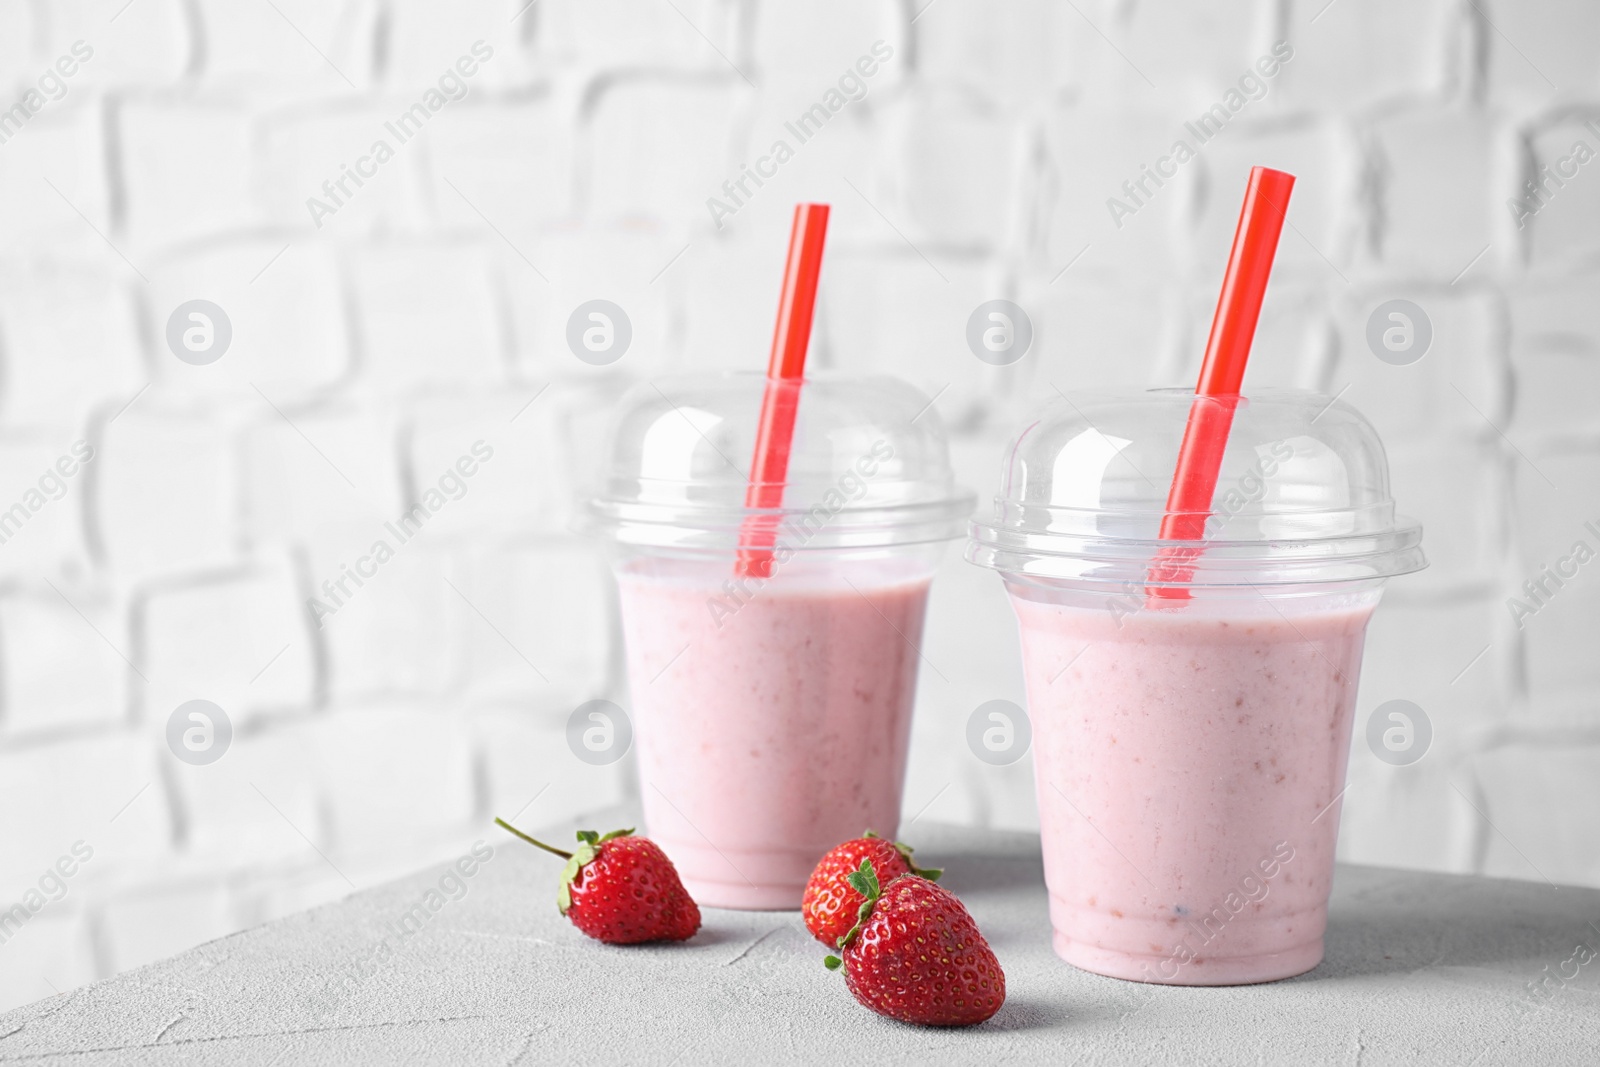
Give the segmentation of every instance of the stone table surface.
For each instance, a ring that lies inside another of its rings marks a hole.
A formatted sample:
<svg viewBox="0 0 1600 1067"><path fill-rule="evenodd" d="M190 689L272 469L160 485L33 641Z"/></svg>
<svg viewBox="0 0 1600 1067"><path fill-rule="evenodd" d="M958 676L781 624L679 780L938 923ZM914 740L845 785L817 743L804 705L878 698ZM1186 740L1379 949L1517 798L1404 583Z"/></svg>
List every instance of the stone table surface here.
<svg viewBox="0 0 1600 1067"><path fill-rule="evenodd" d="M1341 867L1336 878L1325 962L1306 976L1269 985L1223 988L1158 987L1104 978L1074 969L1052 955L1037 836L924 826L907 835L925 861L947 867L945 884L963 898L996 952L1007 975L1008 1000L990 1022L967 1030L920 1029L882 1019L856 1005L794 913L708 910L696 938L678 945L609 947L581 937L553 905L559 862L487 826L483 838L493 855L457 886L441 866L0 1016L0 1062L98 1064L516 1064L887 1063L1236 1064L1592 1064L1600 1061L1600 963L1587 948L1600 942L1600 890L1352 866ZM595 826L632 825L615 811L592 820Z"/></svg>

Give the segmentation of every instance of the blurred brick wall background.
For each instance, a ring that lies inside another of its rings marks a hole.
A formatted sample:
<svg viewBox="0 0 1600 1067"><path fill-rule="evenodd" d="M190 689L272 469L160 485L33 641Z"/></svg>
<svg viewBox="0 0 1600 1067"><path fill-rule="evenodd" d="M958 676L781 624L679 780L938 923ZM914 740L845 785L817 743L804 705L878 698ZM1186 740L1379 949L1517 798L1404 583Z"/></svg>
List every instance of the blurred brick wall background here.
<svg viewBox="0 0 1600 1067"><path fill-rule="evenodd" d="M1395 583L1373 627L1344 816L1344 859L1600 884L1600 565L1584 569L1519 629L1505 602L1600 519L1600 163L1580 167L1520 228L1507 203L1536 169L1599 139L1600 8L1574 0L1092 2L926 0L2 0L0 105L47 85L0 146L0 510L23 502L29 518L0 549L0 907L20 900L79 839L94 853L0 950L0 1008L66 989L451 855L497 812L548 825L628 795L632 761L592 768L567 750L566 716L587 698L627 700L604 562L567 525L615 396L638 377L685 368L763 365L791 204L807 198L836 205L813 355L819 365L898 373L937 395L964 479L987 498L1007 432L1054 388L1192 383L1248 165L1278 165L1301 176L1250 379L1343 391L1385 434L1403 507L1425 523L1432 570ZM933 599L906 815L1005 827L1034 825L1030 767L980 764L963 744L965 718L985 699L1022 697L1012 620L996 579L951 557ZM305 604L480 439L495 449L467 488L320 629ZM893 52L866 86L719 230L705 205L880 40ZM1119 229L1106 206L1281 39L1295 54L1231 122ZM1032 352L1007 369L980 364L964 345L966 316L993 296L1020 302L1037 330ZM1407 768L1378 761L1360 738L1370 710L1395 697L1416 701L1433 721L1432 751ZM586 366L565 345L566 317L594 297L623 306L635 336L616 366ZM1396 296L1425 308L1435 339L1420 363L1391 367L1368 350L1367 317ZM235 736L219 763L190 767L167 750L168 715L195 697L225 708ZM231 348L210 366L181 363L165 343L172 310L195 297L216 302L232 322ZM404 145L384 130L482 40L493 53ZM305 203L383 137L395 155L317 227ZM81 439L95 456L36 509L27 493ZM57 98L47 73L81 41L90 49Z"/></svg>

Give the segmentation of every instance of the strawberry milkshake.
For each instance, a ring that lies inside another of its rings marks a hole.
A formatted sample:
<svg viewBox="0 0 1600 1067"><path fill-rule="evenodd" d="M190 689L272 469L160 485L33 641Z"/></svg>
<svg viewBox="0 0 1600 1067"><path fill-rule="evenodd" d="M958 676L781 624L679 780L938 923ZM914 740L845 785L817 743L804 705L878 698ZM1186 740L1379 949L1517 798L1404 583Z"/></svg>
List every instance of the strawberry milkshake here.
<svg viewBox="0 0 1600 1067"><path fill-rule="evenodd" d="M1315 598L1315 605L1253 601L1193 601L1180 610L1150 609L1126 616L1094 607L1050 604L1014 590L1035 732L1034 757L1042 834L1054 844L1045 854L1055 948L1064 959L1098 973L1142 981L1210 985L1265 981L1304 972L1320 961L1362 642L1375 597Z"/></svg>
<svg viewBox="0 0 1600 1067"><path fill-rule="evenodd" d="M1420 526L1395 514L1383 448L1368 421L1338 399L1300 390L1269 390L1237 400L1208 511L1179 513L1203 538L1166 537L1167 485L1147 472L1174 470L1193 399L1186 390L1140 393L1081 394L1048 410L1012 439L993 516L973 523L967 559L1001 572L1019 623L1054 948L1066 961L1097 974L1158 984L1217 985L1271 981L1306 972L1320 962L1365 630L1387 579L1423 568Z"/></svg>
<svg viewBox="0 0 1600 1067"><path fill-rule="evenodd" d="M870 828L891 835L898 826L921 634L929 586L928 574L890 567L863 574L791 565L729 614L723 594L729 568L720 564L636 566L618 574L645 815L651 837L665 848L696 901L713 906L758 909L798 907L812 867L833 846Z"/></svg>
<svg viewBox="0 0 1600 1067"><path fill-rule="evenodd" d="M927 396L904 383L883 377L807 377L793 395L794 426L781 480L731 458L752 456L762 436L769 380L755 373L662 378L633 389L619 405L604 489L589 502L590 513L613 545L641 798L648 835L664 848L699 904L746 909L798 909L812 868L830 848L869 829L890 837L898 829L924 618L933 574L948 542L959 537L971 510L972 496L954 485L944 430Z"/></svg>

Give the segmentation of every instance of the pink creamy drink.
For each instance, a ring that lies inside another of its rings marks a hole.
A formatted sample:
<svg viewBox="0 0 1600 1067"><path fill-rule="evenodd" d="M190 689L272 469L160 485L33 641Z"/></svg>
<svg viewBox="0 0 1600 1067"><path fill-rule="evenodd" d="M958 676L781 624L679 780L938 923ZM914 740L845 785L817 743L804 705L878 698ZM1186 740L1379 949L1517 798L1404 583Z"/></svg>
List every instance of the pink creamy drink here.
<svg viewBox="0 0 1600 1067"><path fill-rule="evenodd" d="M1161 538L1168 487L1194 396L1184 389L1076 395L1030 422L1010 443L993 517L973 523L967 559L1001 572L1019 622L1053 944L1065 961L1098 974L1147 982L1211 986L1268 981L1303 973L1321 961L1364 635L1386 579L1425 567L1419 526L1395 514L1382 444L1364 417L1338 399L1300 390L1268 390L1238 401L1201 539ZM1185 566L1153 567L1175 557Z"/></svg>
<svg viewBox="0 0 1600 1067"><path fill-rule="evenodd" d="M1266 981L1304 972L1321 961L1339 815L1364 633L1375 597L1272 606L1264 600L1192 601L1180 609L1148 609L1125 615L1100 607L1056 605L1013 596L1022 636L1030 713L1035 723L1034 759L1055 950L1067 961L1098 973L1141 981L1212 985Z"/></svg>
<svg viewBox="0 0 1600 1067"><path fill-rule="evenodd" d="M603 490L589 501L590 512L613 545L629 685L628 700L646 830L672 858L689 892L702 905L751 909L796 909L815 862L832 847L869 829L888 837L898 829L923 624L931 579L948 542L960 536L973 500L954 485L944 430L926 395L892 378L815 376L793 386L796 418L782 483L749 481L769 383L759 374L711 374L658 379L635 388L619 403ZM754 554L770 562L770 573L740 566Z"/></svg>
<svg viewBox="0 0 1600 1067"><path fill-rule="evenodd" d="M633 569L619 575L645 819L650 835L667 851L696 902L713 906L762 909L798 907L810 870L829 848L870 828L892 835L899 821L920 640L929 585L927 574L864 573L791 566L740 606L723 591L730 567L721 562Z"/></svg>

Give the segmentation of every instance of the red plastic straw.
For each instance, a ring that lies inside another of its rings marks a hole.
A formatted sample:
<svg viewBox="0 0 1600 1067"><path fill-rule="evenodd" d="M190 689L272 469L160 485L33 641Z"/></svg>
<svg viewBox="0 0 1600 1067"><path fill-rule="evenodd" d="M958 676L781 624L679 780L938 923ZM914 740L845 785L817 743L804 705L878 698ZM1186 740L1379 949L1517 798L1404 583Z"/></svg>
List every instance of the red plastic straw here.
<svg viewBox="0 0 1600 1067"><path fill-rule="evenodd" d="M1287 173L1259 166L1252 169L1207 346L1160 529L1161 540L1202 541L1258 319L1295 178ZM1150 582L1185 582L1191 578L1198 547L1162 548L1149 571ZM1153 598L1188 599L1190 591L1183 585L1150 585L1147 592Z"/></svg>
<svg viewBox="0 0 1600 1067"><path fill-rule="evenodd" d="M829 211L827 204L804 203L796 205L784 278L745 503L748 509L766 511L781 507L812 322ZM771 577L777 530L775 516L759 515L745 519L737 565L738 574L748 577Z"/></svg>

